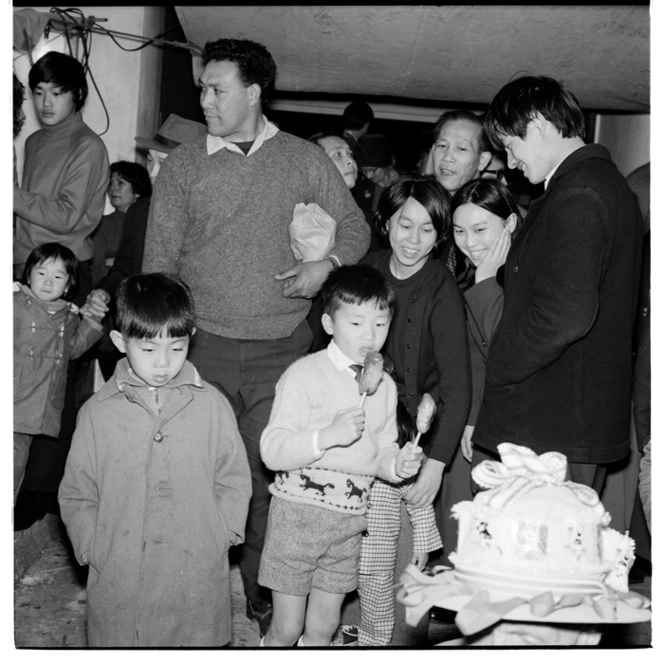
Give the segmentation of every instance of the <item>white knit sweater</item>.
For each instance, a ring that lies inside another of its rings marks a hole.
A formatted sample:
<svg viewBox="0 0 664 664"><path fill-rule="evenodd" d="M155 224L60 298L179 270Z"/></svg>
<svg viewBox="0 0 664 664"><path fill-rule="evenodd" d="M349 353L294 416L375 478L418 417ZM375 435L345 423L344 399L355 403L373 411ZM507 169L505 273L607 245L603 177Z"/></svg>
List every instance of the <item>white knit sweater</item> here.
<svg viewBox="0 0 664 664"><path fill-rule="evenodd" d="M394 460L398 452L396 418L397 391L393 380L385 372L377 391L366 399L363 407L366 414L365 430L359 440L347 447L333 447L317 455L314 444L314 434L331 423L338 411L358 407L360 400L358 385L346 368L338 369L331 360L327 349L298 360L280 377L269 422L261 437L261 455L268 468L279 472L270 489L273 494L289 501L313 504L347 513L362 514L366 511L367 495L375 475L393 483L400 480L394 473Z"/></svg>

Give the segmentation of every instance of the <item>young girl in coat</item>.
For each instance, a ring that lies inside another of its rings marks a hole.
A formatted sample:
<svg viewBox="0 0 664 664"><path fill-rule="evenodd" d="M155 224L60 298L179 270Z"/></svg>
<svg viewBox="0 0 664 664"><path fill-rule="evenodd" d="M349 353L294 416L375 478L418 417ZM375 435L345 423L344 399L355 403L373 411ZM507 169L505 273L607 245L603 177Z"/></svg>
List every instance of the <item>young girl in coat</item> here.
<svg viewBox="0 0 664 664"><path fill-rule="evenodd" d="M471 440L484 389L486 360L492 335L502 315L504 297L499 269L505 262L512 236L521 223L522 217L518 206L505 185L496 179L477 179L469 182L456 192L451 203L454 242L458 249L457 258L462 263L457 266L458 282L465 300L472 375L472 397L471 408L461 441L461 445L453 459L449 471L450 480L443 488L443 500L446 505L453 505L464 500L473 500L474 487L471 478L472 444ZM448 517L440 527L446 547L441 564L450 564L448 555L457 548L457 526Z"/></svg>
<svg viewBox="0 0 664 664"><path fill-rule="evenodd" d="M437 406L431 427L419 441L427 457L419 474L407 487L392 485L377 479L372 487L369 500L372 506L368 513L368 535L363 540L358 591L360 599L361 621L358 632L358 645L389 645L394 627L394 577L401 520L400 502L403 497L411 512L433 510L431 506L439 492L445 466L449 464L462 434L470 403L470 377L467 336L463 302L453 276L434 255L449 233L450 220L448 194L432 176L404 176L386 186L377 207L377 230L390 245L390 249L369 254L362 261L378 269L391 283L397 294L397 309L383 351L395 366L392 376L396 383L400 403L411 430L422 397L426 392L432 396ZM414 537L413 563L421 569L428 563L428 553L442 546L435 519L431 519L427 535Z"/></svg>
<svg viewBox="0 0 664 664"><path fill-rule="evenodd" d="M68 300L75 294L79 264L71 250L57 243L47 243L36 248L29 255L24 269L22 283L15 282L13 297L14 332L13 336L14 448L14 503L23 480L33 436L39 434L57 437L60 430L69 360L80 356L102 337L101 320L108 309L99 298L92 298L88 304L80 309Z"/></svg>

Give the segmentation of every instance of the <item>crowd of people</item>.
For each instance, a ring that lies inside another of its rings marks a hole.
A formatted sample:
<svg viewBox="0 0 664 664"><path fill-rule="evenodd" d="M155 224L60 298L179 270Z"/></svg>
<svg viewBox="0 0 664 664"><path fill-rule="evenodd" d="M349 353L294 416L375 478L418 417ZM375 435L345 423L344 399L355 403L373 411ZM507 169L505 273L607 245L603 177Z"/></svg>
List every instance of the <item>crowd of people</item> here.
<svg viewBox="0 0 664 664"><path fill-rule="evenodd" d="M50 51L32 66L28 82L42 128L26 139L24 176L14 187L14 472L15 529L26 528L47 511L60 512L79 564L88 566L87 619L89 646L223 646L231 641L229 549L236 546L249 617L258 624L262 646L390 646L395 627L395 578L403 505L413 526L412 563L421 572L434 563L448 564L458 538L450 507L477 494L471 468L499 457L498 446L506 441L543 453L562 452L568 459L568 480L602 491L608 466L629 454L632 403L639 405L638 443L647 455L639 491L650 516L649 329L643 318L642 254L646 232L636 197L603 146L586 142L583 114L574 95L559 82L541 75L518 78L501 88L482 117L465 109L445 112L433 128L431 145L413 172L398 166L387 136L369 133L374 111L362 101L345 109L340 128L301 138L282 131L266 115L278 68L266 47L245 38L207 42L198 86L206 125L171 114L152 138L135 138L148 164L109 162L105 146L80 117L88 90L85 73L76 58ZM309 236L329 234L325 255L295 259L291 223L300 203L333 220L325 231L312 220ZM518 170L544 193L531 202L512 193L506 168ZM340 625L343 600L358 589L360 623ZM80 389L96 360L107 382L93 396ZM14 78L14 135L20 131L24 87ZM115 212L103 216L106 193Z"/></svg>

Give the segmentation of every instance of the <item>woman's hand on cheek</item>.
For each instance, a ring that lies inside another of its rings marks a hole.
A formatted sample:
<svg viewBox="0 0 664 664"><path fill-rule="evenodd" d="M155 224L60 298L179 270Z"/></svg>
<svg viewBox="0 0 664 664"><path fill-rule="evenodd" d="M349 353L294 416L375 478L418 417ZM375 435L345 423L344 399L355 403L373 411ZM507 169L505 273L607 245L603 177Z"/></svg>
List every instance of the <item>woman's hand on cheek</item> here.
<svg viewBox="0 0 664 664"><path fill-rule="evenodd" d="M511 234L506 226L497 239L492 244L478 266L475 275L475 284L483 280L496 276L498 270L505 262L511 241Z"/></svg>

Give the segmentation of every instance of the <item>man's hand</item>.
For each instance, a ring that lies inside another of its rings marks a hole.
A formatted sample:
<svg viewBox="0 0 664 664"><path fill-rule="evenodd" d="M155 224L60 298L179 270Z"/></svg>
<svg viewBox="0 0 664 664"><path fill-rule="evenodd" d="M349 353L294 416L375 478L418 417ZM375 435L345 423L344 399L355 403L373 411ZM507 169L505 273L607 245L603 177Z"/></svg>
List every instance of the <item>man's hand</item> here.
<svg viewBox="0 0 664 664"><path fill-rule="evenodd" d="M403 479L411 477L418 472L422 464L423 454L421 448L411 443L407 443L404 447L400 449L396 457L395 471L397 475Z"/></svg>
<svg viewBox="0 0 664 664"><path fill-rule="evenodd" d="M473 446L472 441L472 436L474 432L474 425L467 425L464 429L461 440L461 451L464 458L468 463L472 463Z"/></svg>
<svg viewBox="0 0 664 664"><path fill-rule="evenodd" d="M296 264L287 270L275 276L276 280L285 281L283 292L284 297L291 298L304 298L311 299L318 293L322 285L332 268L332 262L325 258L324 260L301 263Z"/></svg>
<svg viewBox="0 0 664 664"><path fill-rule="evenodd" d="M425 507L432 504L441 486L443 471L445 467L445 463L431 459L427 459L413 486L405 496L405 500L414 508L418 508Z"/></svg>
<svg viewBox="0 0 664 664"><path fill-rule="evenodd" d="M349 409L338 411L331 424L319 431L318 442L318 449L323 450L338 446L344 447L349 446L361 437L365 427L365 412L363 408L354 407Z"/></svg>

